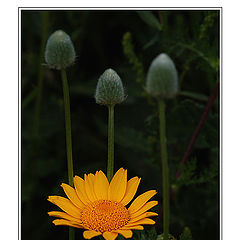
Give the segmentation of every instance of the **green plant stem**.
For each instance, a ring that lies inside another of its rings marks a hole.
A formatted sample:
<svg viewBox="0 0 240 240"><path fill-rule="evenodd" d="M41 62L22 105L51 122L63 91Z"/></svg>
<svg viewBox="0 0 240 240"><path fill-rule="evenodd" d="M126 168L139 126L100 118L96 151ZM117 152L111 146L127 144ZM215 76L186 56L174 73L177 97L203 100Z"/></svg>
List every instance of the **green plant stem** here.
<svg viewBox="0 0 240 240"><path fill-rule="evenodd" d="M69 183L72 187L73 185L73 169L72 150L72 145L71 128L71 124L70 107L69 88L68 86L67 77L65 69L63 69L62 68L61 73L63 88L64 100L65 118L66 139L67 156L68 168L68 177Z"/></svg>
<svg viewBox="0 0 240 240"><path fill-rule="evenodd" d="M159 119L160 143L161 155L162 169L162 173L163 193L163 232L164 240L168 240L169 228L169 179L167 153L166 131L165 108L165 103L163 100L159 100Z"/></svg>
<svg viewBox="0 0 240 240"><path fill-rule="evenodd" d="M73 227L69 227L69 240L74 240L75 238L75 233L74 235L75 232Z"/></svg>
<svg viewBox="0 0 240 240"><path fill-rule="evenodd" d="M114 105L110 105L112 106L108 106L108 141L108 158L107 173L107 177L109 181L110 182L113 176L114 164Z"/></svg>
<svg viewBox="0 0 240 240"><path fill-rule="evenodd" d="M68 168L68 177L69 183L72 187L73 185L73 169L72 150L72 145L71 128L71 124L70 107L69 88L68 86L67 77L65 69L63 69L62 68L61 73L63 87L64 103L65 115L65 119L66 139L67 156ZM73 227L69 227L69 240L74 240L74 229Z"/></svg>
<svg viewBox="0 0 240 240"><path fill-rule="evenodd" d="M47 38L48 26L48 21L49 17L48 16L48 11L42 11L41 14L42 27L42 31L41 36L42 36L41 43L41 47L39 63L38 76L38 81L36 91L36 99L34 113L34 118L33 125L34 123L33 130L34 137L36 140L39 136L39 120L41 104L42 95L43 83L43 68L42 64L44 60L44 51Z"/></svg>

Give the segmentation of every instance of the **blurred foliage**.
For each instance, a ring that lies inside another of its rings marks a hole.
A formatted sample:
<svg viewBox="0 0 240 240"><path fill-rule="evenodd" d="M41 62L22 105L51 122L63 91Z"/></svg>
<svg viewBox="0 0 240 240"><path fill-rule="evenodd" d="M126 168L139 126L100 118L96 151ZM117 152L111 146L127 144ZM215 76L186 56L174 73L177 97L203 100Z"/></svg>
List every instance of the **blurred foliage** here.
<svg viewBox="0 0 240 240"><path fill-rule="evenodd" d="M132 65L133 66L133 70L136 72L137 76L136 81L140 83L143 87L145 83L144 71L143 70L143 65L139 60L136 55L134 51L134 47L132 41L132 37L130 32L128 32L124 34L122 42L123 47L123 51L126 56L127 56L128 60Z"/></svg>
<svg viewBox="0 0 240 240"><path fill-rule="evenodd" d="M158 236L156 240L164 240L164 235L162 234ZM168 236L168 240L175 240L177 239L173 237L175 236L172 236L170 233Z"/></svg>
<svg viewBox="0 0 240 240"><path fill-rule="evenodd" d="M187 227L185 227L183 232L180 236L180 240L192 240L192 235L190 229Z"/></svg>
<svg viewBox="0 0 240 240"><path fill-rule="evenodd" d="M203 10L143 11L95 11L65 11L61 10L45 11L23 10L21 14L21 91L22 100L21 123L22 127L21 142L21 192L22 206L21 215L22 239L29 240L68 239L68 232L64 226L56 227L51 223L52 218L48 217L47 212L56 208L46 200L48 195L58 194L64 196L60 184L67 181L67 171L62 87L59 71L47 69L42 59L44 39L57 29L62 29L71 36L77 55L76 63L67 70L70 88L73 147L74 174L82 176L84 172L94 172L100 169L106 172L107 150L107 108L97 105L93 97L98 77L108 68L113 68L121 77L128 96L127 101L115 107L115 169L122 167L127 168L129 177L138 176L143 177L137 194L150 189L158 189L158 194L156 198L160 204L153 210L160 211L161 205L161 175L157 110L155 101L143 94L144 88L145 76L152 59L162 52L167 53L175 63L179 74L180 92L176 98L167 102L167 134L170 175L174 193L171 203L171 234L178 239L185 240L191 239L188 230L181 231L188 225L193 240L219 240L219 100L216 99L186 164L180 166L180 162L213 88L219 79L219 12ZM154 239L162 233L162 219L161 214L156 220L156 228L146 226L144 231L135 231L132 239ZM82 230L76 229L76 240L82 239ZM175 179L176 170L180 167L182 174L179 179Z"/></svg>

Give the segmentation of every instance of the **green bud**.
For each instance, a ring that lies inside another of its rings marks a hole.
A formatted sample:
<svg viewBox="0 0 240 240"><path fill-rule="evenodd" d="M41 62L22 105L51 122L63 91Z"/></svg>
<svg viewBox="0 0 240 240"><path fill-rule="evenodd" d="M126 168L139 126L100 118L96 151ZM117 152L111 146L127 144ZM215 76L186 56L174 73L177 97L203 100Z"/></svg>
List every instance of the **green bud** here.
<svg viewBox="0 0 240 240"><path fill-rule="evenodd" d="M163 53L159 55L152 61L152 62L147 75L146 88L147 92L154 97L162 99L168 99L172 98L177 94L178 90L178 76L177 71L173 62L167 54Z"/></svg>
<svg viewBox="0 0 240 240"><path fill-rule="evenodd" d="M107 69L100 77L97 84L95 95L96 103L103 105L111 106L112 105L118 104L124 101L126 97L125 97L123 85L121 79L115 71L111 69Z"/></svg>
<svg viewBox="0 0 240 240"><path fill-rule="evenodd" d="M63 69L73 64L76 56L73 44L68 34L61 30L57 30L50 36L47 42L45 52L45 60L49 67L51 68L58 69L58 70Z"/></svg>

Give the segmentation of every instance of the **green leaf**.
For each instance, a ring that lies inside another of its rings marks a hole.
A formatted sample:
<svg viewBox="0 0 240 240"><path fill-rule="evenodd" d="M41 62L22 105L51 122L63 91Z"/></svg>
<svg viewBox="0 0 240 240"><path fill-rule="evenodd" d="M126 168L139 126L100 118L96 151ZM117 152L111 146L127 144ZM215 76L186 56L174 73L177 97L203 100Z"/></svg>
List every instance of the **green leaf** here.
<svg viewBox="0 0 240 240"><path fill-rule="evenodd" d="M147 230L148 235L148 239L155 240L153 239L157 239L157 232L155 228L153 226L153 228L148 231Z"/></svg>
<svg viewBox="0 0 240 240"><path fill-rule="evenodd" d="M145 230L141 231L137 231L139 230L135 231L137 230L134 231L133 239L136 240L147 240L145 234Z"/></svg>
<svg viewBox="0 0 240 240"><path fill-rule="evenodd" d="M134 49L134 45L132 40L132 36L130 32L127 32L123 35L122 42L123 51L128 60L131 65L137 76L137 77L136 81L142 85L145 85L144 67L143 64L137 56Z"/></svg>
<svg viewBox="0 0 240 240"><path fill-rule="evenodd" d="M218 170L219 166L218 165L218 161L216 160L211 163L210 166L201 171L200 173L196 174L197 166L196 158L191 160L188 160L185 164L181 166L181 174L178 180L177 179L177 184L178 186L185 185L193 185L205 183L208 183L214 180L218 174Z"/></svg>
<svg viewBox="0 0 240 240"><path fill-rule="evenodd" d="M154 37L143 46L143 50L145 50L152 46L156 43L158 42L159 38L159 34L157 33Z"/></svg>
<svg viewBox="0 0 240 240"><path fill-rule="evenodd" d="M179 184L188 185L191 180L193 177L196 170L197 164L197 162L195 158L194 158L190 160L185 163L184 165L182 164L180 168L181 170L181 174L178 180L178 182Z"/></svg>
<svg viewBox="0 0 240 240"><path fill-rule="evenodd" d="M195 47L194 45L190 45L180 42L176 45L180 45L179 46L189 50L196 54L197 56L203 60L215 71L217 71L217 67L216 62L218 60L213 61L209 60L209 58L205 53L200 50L196 48ZM214 66L213 64L214 61Z"/></svg>
<svg viewBox="0 0 240 240"><path fill-rule="evenodd" d="M190 229L187 227L185 227L183 232L180 236L180 240L192 240L192 235Z"/></svg>
<svg viewBox="0 0 240 240"><path fill-rule="evenodd" d="M150 26L160 31L162 30L162 26L159 21L154 14L150 11L137 11L138 14L142 20Z"/></svg>

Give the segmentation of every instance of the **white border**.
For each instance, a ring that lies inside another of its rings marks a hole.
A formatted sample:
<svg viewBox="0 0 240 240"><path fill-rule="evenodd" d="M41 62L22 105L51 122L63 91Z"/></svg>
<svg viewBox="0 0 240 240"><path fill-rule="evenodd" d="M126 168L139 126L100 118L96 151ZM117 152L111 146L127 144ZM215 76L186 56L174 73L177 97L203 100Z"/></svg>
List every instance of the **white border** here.
<svg viewBox="0 0 240 240"><path fill-rule="evenodd" d="M222 16L223 18L222 7L220 10L220 34L219 51L220 57L219 74L220 80L219 78L220 83L219 94L219 105L220 103L219 110L219 129L220 133L219 138L220 136L219 143L219 184L220 184L219 189L219 208L220 216L219 220L220 230L220 239L224 238L223 237L222 218Z"/></svg>
<svg viewBox="0 0 240 240"><path fill-rule="evenodd" d="M18 206L19 210L18 221L18 229L19 239L21 239L21 156L21 108L20 110L21 103L21 11L24 10L77 10L100 10L98 11L105 10L188 10L220 10L220 116L220 151L219 149L220 155L220 178L219 176L220 184L220 216L219 222L220 226L220 240L223 236L222 223L222 166L222 148L221 150L222 142L222 84L222 16L222 7L158 7L121 7L117 8L113 7L83 7L79 8L75 7L54 7L56 8L48 7L18 7L18 19L19 23L18 28L19 26L18 32L19 36L18 47L18 58L19 64L18 68L19 80L18 92L19 110L18 115L19 119L18 144L19 163L18 168Z"/></svg>
<svg viewBox="0 0 240 240"><path fill-rule="evenodd" d="M19 10L42 10L77 10L75 11L84 10L90 10L88 11L95 10L100 10L98 11L105 10L147 10L189 10L212 10L221 10L221 7L171 7L154 7L121 7L117 8L111 7L71 7L57 7L53 8L49 7L37 7L39 8L31 7L19 7Z"/></svg>
<svg viewBox="0 0 240 240"><path fill-rule="evenodd" d="M149 0L146 2L134 1L132 2L128 0L114 1L107 0L103 0L100 2L96 0L83 1L80 3L73 0L68 0L67 3L63 0L53 1L43 0L39 3L36 1L27 0L23 0L21 1L21 5L22 7L29 6L36 7L38 8L43 6L46 7L65 7L69 6L74 7L87 7L85 8L94 7L100 7L105 8L111 6L112 8L131 7L142 7L146 8L149 6L156 8L167 7L169 8L174 7L185 7L185 8L189 6L194 7L209 7L214 6L218 7L220 5L219 0L204 0L198 1L186 0L178 1L180 0L163 1Z"/></svg>
<svg viewBox="0 0 240 240"><path fill-rule="evenodd" d="M18 35L18 63L19 61L18 70L19 74L18 87L18 95L19 107L18 111L19 123L19 129L18 133L19 145L18 147L19 151L18 172L18 179L19 183L18 194L19 194L18 199L18 205L19 209L18 216L18 222L19 220L18 229L19 239L21 239L21 168L22 170L21 163L21 121L21 73L21 49L21 12L19 8L18 10Z"/></svg>

